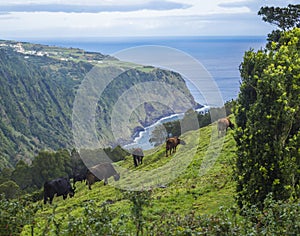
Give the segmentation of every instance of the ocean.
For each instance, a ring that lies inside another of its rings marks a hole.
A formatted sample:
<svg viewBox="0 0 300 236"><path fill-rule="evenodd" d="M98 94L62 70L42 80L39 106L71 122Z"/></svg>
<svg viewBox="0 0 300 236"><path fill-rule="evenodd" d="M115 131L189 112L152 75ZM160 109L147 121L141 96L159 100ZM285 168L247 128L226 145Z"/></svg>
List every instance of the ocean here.
<svg viewBox="0 0 300 236"><path fill-rule="evenodd" d="M257 50L264 47L266 43L266 37L262 36L231 36L226 37L222 36L216 37L203 36L201 37L139 37L117 38L112 38L106 37L102 38L56 39L31 39L30 42L57 46L79 48L88 51L99 52L103 54L113 55L119 51L135 47L150 45L163 46L179 50L189 55L199 61L206 69L210 74L216 83L221 93L224 102L237 98L239 90L240 78L239 67L242 61L245 51L252 49ZM197 98L197 92L191 91L196 101L200 101Z"/></svg>
<svg viewBox="0 0 300 236"><path fill-rule="evenodd" d="M217 86L224 102L237 98L239 92L240 78L239 67L243 59L244 52L251 49L256 50L264 48L266 41L266 37L254 37L238 36L236 37L141 37L119 38L104 38L72 39L54 39L30 40L30 42L57 46L79 48L87 51L98 52L103 54L114 55L121 51L132 48L150 45L153 46L166 47L180 51L190 56L204 66ZM169 117L165 117L149 127L145 127L145 130L139 133L139 136L135 138L134 142L124 147L128 149L136 147L140 147L145 150L154 147L149 141L152 132L156 126L164 122L177 119L183 114L178 114ZM187 85L195 99L200 104L209 106L211 104L205 104L201 92L192 85L188 80Z"/></svg>

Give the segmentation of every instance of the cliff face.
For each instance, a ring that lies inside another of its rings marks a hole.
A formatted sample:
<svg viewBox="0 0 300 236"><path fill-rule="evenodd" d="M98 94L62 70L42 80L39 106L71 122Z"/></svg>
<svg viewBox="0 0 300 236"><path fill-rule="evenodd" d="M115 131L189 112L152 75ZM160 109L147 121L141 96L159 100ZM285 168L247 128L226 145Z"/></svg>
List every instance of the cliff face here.
<svg viewBox="0 0 300 236"><path fill-rule="evenodd" d="M119 61L114 58L97 53L85 52L79 49L59 48L33 44L2 41L0 48L0 139L0 168L13 165L20 159L30 160L40 149L49 149L70 148L74 146L72 134L72 113L75 97L82 82L90 70L95 66L101 68L118 66L124 69L124 73L122 73L110 83L106 87L99 99L96 111L96 129L98 134L105 137L106 145L114 145L122 140L122 138L115 138L112 132L112 121L118 122L118 116L122 117L130 109L131 113L127 119L128 129L132 135L138 130L153 123L160 118L186 109L196 104L180 74L149 67L138 66L133 69L128 68L127 64ZM140 100L140 104L126 101L120 110L113 113L123 95L139 84L146 87L139 88L153 92L154 98L145 94L144 99ZM159 83L166 84L168 89L172 88L180 94L184 94L184 99L176 99L176 92L161 90L153 91ZM116 119L112 119L112 114L119 114Z"/></svg>

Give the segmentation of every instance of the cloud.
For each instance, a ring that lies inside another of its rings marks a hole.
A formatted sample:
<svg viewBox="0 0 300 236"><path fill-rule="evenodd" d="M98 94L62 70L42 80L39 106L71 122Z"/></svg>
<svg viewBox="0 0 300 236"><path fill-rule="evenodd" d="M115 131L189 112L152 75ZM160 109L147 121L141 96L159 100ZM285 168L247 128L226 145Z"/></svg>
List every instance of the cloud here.
<svg viewBox="0 0 300 236"><path fill-rule="evenodd" d="M236 0L238 1L228 2L224 2L219 4L220 7L228 8L243 7L247 7L253 12L258 12L261 7L266 6L273 6L284 7L288 5L289 4L298 4L296 0L279 1L269 0L239 0L241 1Z"/></svg>
<svg viewBox="0 0 300 236"><path fill-rule="evenodd" d="M95 37L112 36L116 37L137 36L182 36L213 35L265 35L271 31L270 26L261 20L257 13L260 7L272 1L270 0L212 0L208 1L190 0L101 0L74 0L70 1L62 0L17 0L5 1L0 0L0 37L10 38L31 37L57 37L61 38L66 37ZM282 0L281 3L285 2L285 6L292 2L291 0L286 1ZM6 12L10 13L9 17L2 15Z"/></svg>
<svg viewBox="0 0 300 236"><path fill-rule="evenodd" d="M43 4L34 3L20 4L14 4L0 5L0 12L56 12L77 13L88 13L111 12L129 12L141 10L157 10L161 11L165 10L182 9L186 9L192 6L188 4L179 3L175 2L163 1L154 0L154 1L145 2L140 2L136 4L102 4L93 5L87 4L47 4L49 3Z"/></svg>

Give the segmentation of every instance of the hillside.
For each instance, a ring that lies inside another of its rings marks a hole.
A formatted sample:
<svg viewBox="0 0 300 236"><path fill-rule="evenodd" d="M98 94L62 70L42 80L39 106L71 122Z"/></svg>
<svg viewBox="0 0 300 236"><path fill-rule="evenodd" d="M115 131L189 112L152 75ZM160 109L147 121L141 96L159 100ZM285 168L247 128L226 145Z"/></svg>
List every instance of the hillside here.
<svg viewBox="0 0 300 236"><path fill-rule="evenodd" d="M94 66L100 69L109 67L114 68L120 68L125 71L112 81L106 88L98 102L97 113L97 131L108 140L112 140L113 135L110 128L111 112L120 95L137 83L156 81L162 81L171 85L179 90L187 96L191 103L196 105L186 86L184 81L179 74L154 68L135 65L133 69L130 63L122 62L112 57L98 53L86 52L80 49L54 47L50 46L8 41L0 41L0 139L1 143L0 150L0 170L5 166L14 166L21 159L29 162L38 151L43 149L56 150L60 148L70 148L74 147L72 135L72 109L76 93L82 81ZM143 104L135 110L133 118L132 134L138 130L162 117L175 112L161 104L148 102ZM114 145L113 141L107 145Z"/></svg>
<svg viewBox="0 0 300 236"><path fill-rule="evenodd" d="M180 145L176 154L165 158L165 148L161 146L147 152L142 165L134 169L132 157L128 156L125 161L118 162L116 168L122 167L128 171L122 171L120 181L115 183L112 177L108 180L112 185L103 186L103 182L96 182L89 191L85 183L77 183L75 196L64 201L61 197L55 198L52 206L43 204L41 200L30 207L39 209L35 216L34 234L39 235L56 235L55 230L59 230L61 235L77 235L81 233L95 236L95 227L99 226L97 232L102 236L105 229L114 229L114 235L130 235L134 234L135 223L131 217L131 199L141 199L145 201L149 201L149 205L145 204L143 214L146 226L158 230L160 224L166 223L173 216L203 215L216 213L221 206L229 207L234 205L234 199L235 185L232 179L232 164L235 154L235 144L231 131L223 138L217 139L216 125L213 124L196 131L190 131L181 136L187 145ZM172 181L157 185L155 184L157 180L153 179L152 185L157 186L151 190L151 196L141 196L135 192L125 191L113 186L116 183L120 186L130 181L141 184L145 178L137 179L132 178L135 172L141 172L145 173L162 168L173 162L178 163L182 160L189 160L181 174L175 176ZM211 161L224 140L223 148L216 160L206 172L202 172L204 163ZM26 225L21 235L29 235L32 229L32 225ZM131 171L134 173L128 178L125 174ZM213 141L210 140L213 134ZM59 227L54 226L58 223Z"/></svg>

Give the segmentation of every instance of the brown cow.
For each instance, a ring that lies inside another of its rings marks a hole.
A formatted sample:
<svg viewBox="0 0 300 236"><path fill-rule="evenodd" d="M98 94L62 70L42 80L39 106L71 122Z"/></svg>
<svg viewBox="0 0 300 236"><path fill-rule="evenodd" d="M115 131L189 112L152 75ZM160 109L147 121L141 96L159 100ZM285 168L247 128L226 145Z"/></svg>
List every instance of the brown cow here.
<svg viewBox="0 0 300 236"><path fill-rule="evenodd" d="M102 163L100 164L99 164L90 168L87 172L86 177L86 181L89 188L91 191L91 185L98 181L104 180L104 185L108 184L108 177L109 179L112 175L113 176L115 181L118 181L120 178L120 176L116 171L111 163Z"/></svg>
<svg viewBox="0 0 300 236"><path fill-rule="evenodd" d="M132 153L134 164L135 168L136 167L140 164L142 164L142 162L144 155L143 150L140 148L135 148Z"/></svg>
<svg viewBox="0 0 300 236"><path fill-rule="evenodd" d="M166 141L166 157L168 157L168 150L171 156L172 151L174 153L176 152L176 148L179 143L180 145L181 140L176 136L175 137L167 138Z"/></svg>
<svg viewBox="0 0 300 236"><path fill-rule="evenodd" d="M224 133L227 131L228 127L231 127L229 128L234 129L234 125L230 120L228 117L226 118L222 118L218 120L218 137L219 137Z"/></svg>

